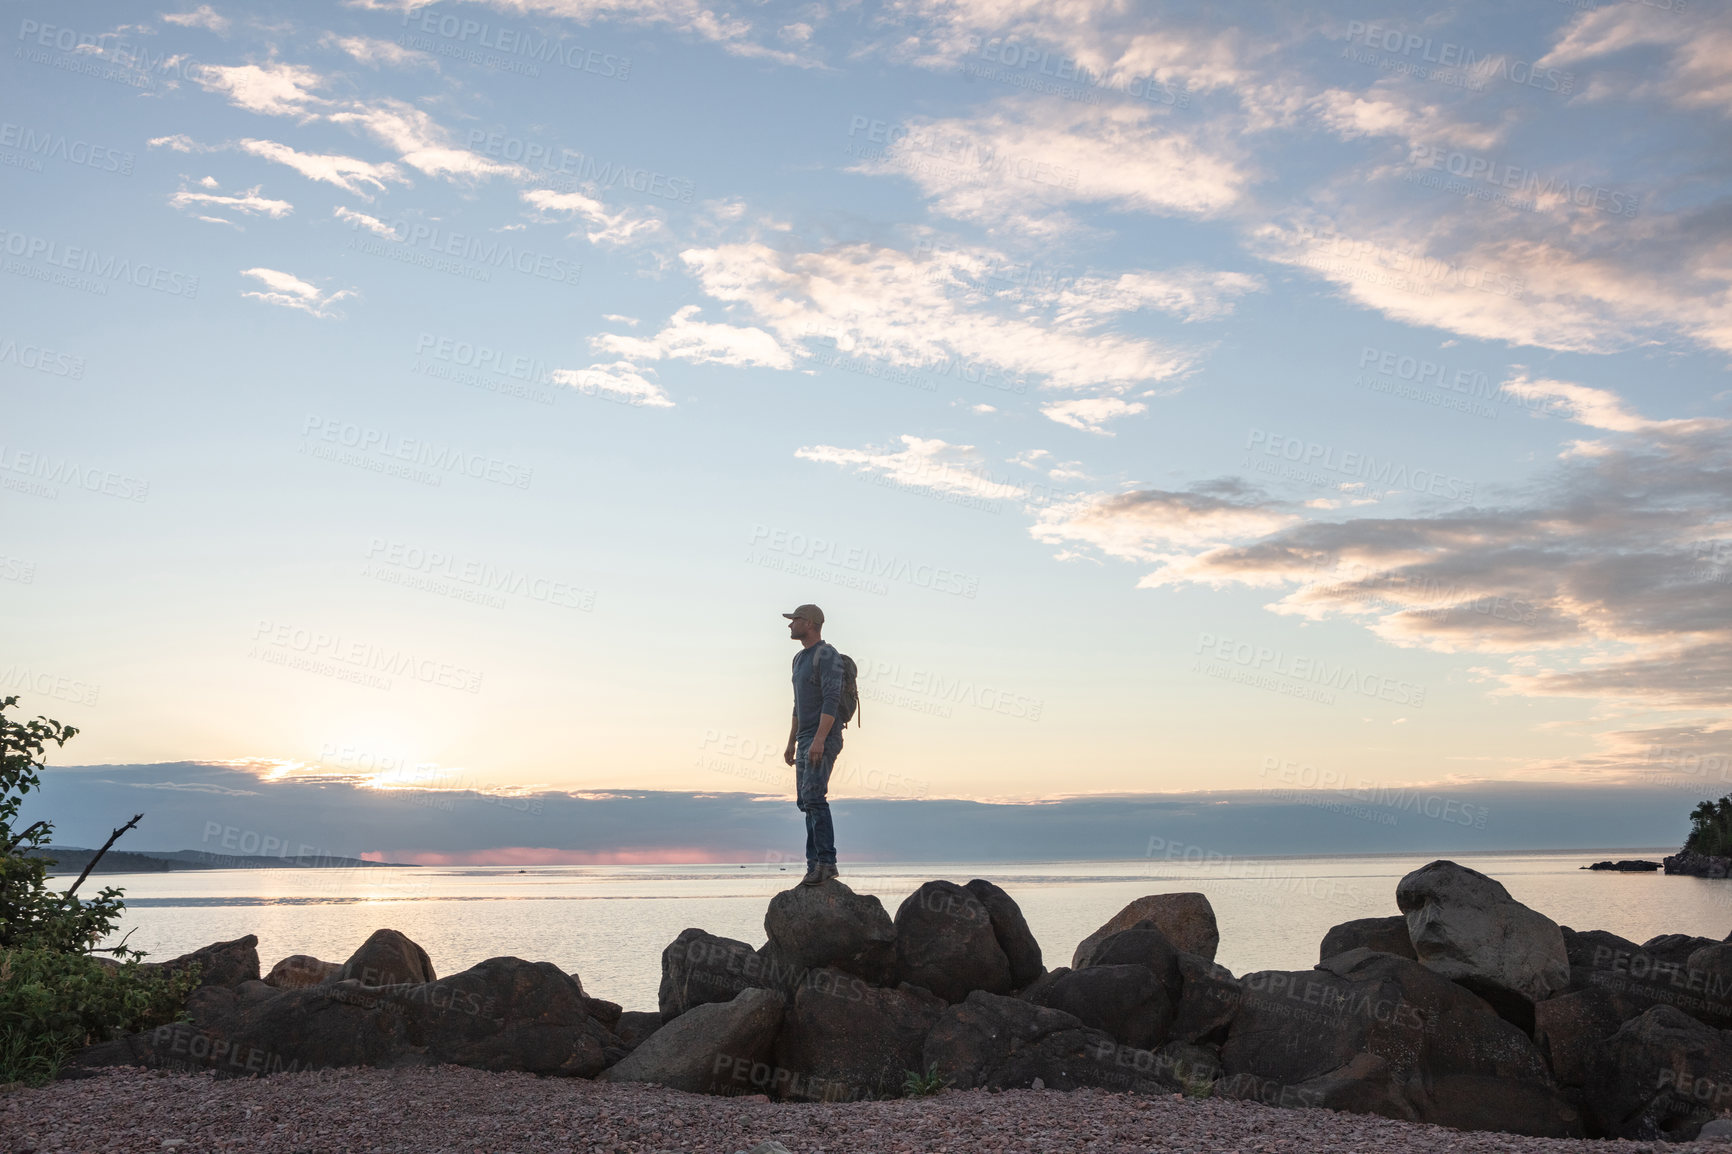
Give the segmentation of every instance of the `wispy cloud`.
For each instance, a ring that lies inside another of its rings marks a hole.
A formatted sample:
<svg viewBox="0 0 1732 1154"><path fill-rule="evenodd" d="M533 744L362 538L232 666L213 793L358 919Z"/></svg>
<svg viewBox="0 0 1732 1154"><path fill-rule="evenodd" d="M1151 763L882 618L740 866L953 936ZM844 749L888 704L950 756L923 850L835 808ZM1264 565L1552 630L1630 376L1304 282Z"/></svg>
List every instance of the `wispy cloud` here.
<svg viewBox="0 0 1732 1154"><path fill-rule="evenodd" d="M330 294L289 273L263 267L241 270L241 275L258 280L265 286L264 290L243 290L240 296L274 305L301 311L322 319L341 317L342 313L330 307L338 302L359 295L355 289L343 289Z"/></svg>
<svg viewBox="0 0 1732 1154"><path fill-rule="evenodd" d="M337 154L316 154L300 152L287 145L274 141L248 138L240 141L237 146L241 151L291 168L310 179L332 184L346 191L370 200L373 192L383 192L388 183L405 184L409 183L395 164L375 163Z"/></svg>

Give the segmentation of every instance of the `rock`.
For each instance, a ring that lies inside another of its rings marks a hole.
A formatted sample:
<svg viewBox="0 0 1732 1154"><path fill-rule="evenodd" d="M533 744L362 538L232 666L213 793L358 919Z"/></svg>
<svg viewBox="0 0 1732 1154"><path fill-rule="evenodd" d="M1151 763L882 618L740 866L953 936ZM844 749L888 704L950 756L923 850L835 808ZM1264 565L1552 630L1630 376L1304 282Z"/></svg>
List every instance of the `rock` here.
<svg viewBox="0 0 1732 1154"><path fill-rule="evenodd" d="M1571 980L1568 988L1571 992L1586 989L1595 984L1595 975L1604 972L1613 972L1618 969L1628 973L1630 959L1643 951L1635 943L1607 931L1577 931L1563 925L1560 930L1564 940L1566 955L1571 971Z"/></svg>
<svg viewBox="0 0 1732 1154"><path fill-rule="evenodd" d="M989 915L994 934L1009 963L1013 988L1023 988L1038 978L1045 970L1040 947L1029 928L1019 906L1002 888L981 879L970 880L965 888L985 907Z"/></svg>
<svg viewBox="0 0 1732 1154"><path fill-rule="evenodd" d="M832 880L817 886L798 886L778 893L771 901L764 920L768 943L761 954L769 964L768 982L790 969L794 978L807 970L834 966L876 985L889 985L896 968L895 928L877 896L857 895L840 881Z"/></svg>
<svg viewBox="0 0 1732 1154"><path fill-rule="evenodd" d="M1571 967L1570 991L1599 990L1619 995L1624 1019L1632 1018L1656 1005L1670 1005L1708 1025L1721 1029L1732 1028L1732 973L1728 972L1723 942L1686 935L1662 935L1641 946L1605 931L1565 931L1564 936Z"/></svg>
<svg viewBox="0 0 1732 1154"><path fill-rule="evenodd" d="M1475 992L1505 1017L1531 1034L1533 1027L1533 1003L1569 988L1570 968L1560 928L1552 920L1514 900L1500 883L1479 872L1441 859L1408 874L1397 884L1396 903L1406 917L1410 939L1421 964Z"/></svg>
<svg viewBox="0 0 1732 1154"><path fill-rule="evenodd" d="M1685 966L1690 956L1702 948L1718 944L1715 939L1683 934L1667 934L1656 936L1642 944L1642 951L1659 962Z"/></svg>
<svg viewBox="0 0 1732 1154"><path fill-rule="evenodd" d="M943 1013L947 1003L927 991L906 984L897 989L874 988L857 976L831 968L809 970L785 1016L774 1046L769 1084L753 1086L780 1098L799 1101L847 1101L900 1097L907 1072L922 1069L924 1039Z"/></svg>
<svg viewBox="0 0 1732 1154"><path fill-rule="evenodd" d="M1241 983L1227 968L1195 954L1180 953L1178 959L1181 987L1170 1036L1177 1043L1203 1043L1218 1044L1225 1041L1229 1025L1238 1008L1243 992Z"/></svg>
<svg viewBox="0 0 1732 1154"><path fill-rule="evenodd" d="M623 1013L623 1007L611 1001L585 996L585 1012L602 1025L612 1031Z"/></svg>
<svg viewBox="0 0 1732 1154"><path fill-rule="evenodd" d="M746 1151L737 1151L736 1154L791 1154L787 1147L774 1139L759 1142Z"/></svg>
<svg viewBox="0 0 1732 1154"><path fill-rule="evenodd" d="M620 1016L617 1022L611 1029L622 1045L628 1049L634 1048L660 1028L663 1020L659 1012L624 1011Z"/></svg>
<svg viewBox="0 0 1732 1154"><path fill-rule="evenodd" d="M1077 970L1096 966L1132 964L1143 965L1153 973L1172 1001L1176 1002L1180 995L1179 951L1153 920L1147 920L1104 937L1095 937L1089 951L1078 950Z"/></svg>
<svg viewBox="0 0 1732 1154"><path fill-rule="evenodd" d="M1153 920L1177 949L1199 955L1210 961L1214 959L1220 940L1214 913L1206 897L1200 893L1169 893L1145 896L1134 900L1080 944L1073 955L1072 968L1082 968L1081 960L1099 940L1146 920Z"/></svg>
<svg viewBox="0 0 1732 1154"><path fill-rule="evenodd" d="M1224 1072L1217 1093L1285 1105L1319 1106L1478 1130L1499 1130L1538 1136L1579 1136L1584 1132L1579 1114L1552 1084L1538 1052L1527 1036L1462 987L1414 961L1362 948L1329 958L1312 971L1252 973L1242 978L1242 998L1221 1051Z"/></svg>
<svg viewBox="0 0 1732 1154"><path fill-rule="evenodd" d="M1586 1084L1594 1061L1604 1042L1614 1034L1628 1018L1636 1016L1647 1007L1635 1003L1624 995L1605 988L1591 988L1564 994L1536 1004L1535 1042L1558 1084L1565 1087L1580 1088Z"/></svg>
<svg viewBox="0 0 1732 1154"><path fill-rule="evenodd" d="M1119 1043L1147 1051L1166 1041L1174 1013L1173 1001L1148 966L1140 964L1093 965L1079 970L1067 970L1053 982L1045 984L1025 1000L1071 1014L1085 1026L1108 1032Z"/></svg>
<svg viewBox="0 0 1732 1154"><path fill-rule="evenodd" d="M578 984L554 965L501 956L436 982L373 987L355 979L275 993L251 1004L231 991L214 992L193 1023L176 1023L81 1051L74 1061L79 1068L142 1064L238 1076L360 1065L391 1067L444 1063L554 1075L592 1076L625 1052L613 1036L585 1012L585 1000ZM221 992L231 1000L219 1006Z"/></svg>
<svg viewBox="0 0 1732 1154"><path fill-rule="evenodd" d="M324 961L309 955L291 955L280 960L262 980L279 990L292 990L305 988L341 979L344 964Z"/></svg>
<svg viewBox="0 0 1732 1154"><path fill-rule="evenodd" d="M744 989L765 986L759 975L761 969L756 951L745 942L709 934L700 929L688 928L663 950L661 958L662 975L658 998L663 1021L670 1021L695 1005L730 1001Z"/></svg>
<svg viewBox="0 0 1732 1154"><path fill-rule="evenodd" d="M703 1093L750 1093L757 1067L765 1066L784 1014L787 997L777 990L746 989L729 1002L700 1004L667 1023L643 1041L621 1061L603 1073L602 1080L621 1082L650 1082L685 1091Z"/></svg>
<svg viewBox="0 0 1732 1154"><path fill-rule="evenodd" d="M400 932L388 928L375 931L344 965L338 980L358 980L362 985L379 987L403 984L420 984L434 981L436 977L432 963L422 948Z"/></svg>
<svg viewBox="0 0 1732 1154"><path fill-rule="evenodd" d="M1325 936L1320 947L1320 961L1349 950L1363 947L1415 960L1417 956L1408 935L1407 918L1401 914L1388 917L1355 919L1332 927Z"/></svg>
<svg viewBox="0 0 1732 1154"><path fill-rule="evenodd" d="M1732 871L1732 857L1710 856L1687 850L1661 859L1664 874L1713 878L1726 878Z"/></svg>
<svg viewBox="0 0 1732 1154"><path fill-rule="evenodd" d="M406 1042L413 1047L424 1047L426 1056L435 1061L497 1071L523 1071L536 1074L592 1077L602 1070L618 1040L588 1013L589 1002L577 981L549 962L530 962L514 957L495 957L444 979L420 985L392 987L394 998L403 1008Z"/></svg>
<svg viewBox="0 0 1732 1154"><path fill-rule="evenodd" d="M937 1067L939 1073L959 1089L1032 1088L1037 1077L1046 1088L1068 1090L1086 1086L1147 1093L1172 1092L1178 1088L1170 1065L1160 1066L1154 1053L1121 1045L1104 1031L1089 1029L1069 1013L977 990L961 1003L949 1007L927 1037L923 1050L924 1068Z"/></svg>
<svg viewBox="0 0 1732 1154"><path fill-rule="evenodd" d="M1155 1051L1156 1066L1169 1072L1186 1095L1201 1095L1207 1093L1223 1074L1218 1048L1173 1040Z"/></svg>
<svg viewBox="0 0 1732 1154"><path fill-rule="evenodd" d="M1697 1134L1695 1140L1701 1142L1723 1142L1732 1141L1732 1118L1724 1117L1719 1117L1704 1124Z"/></svg>
<svg viewBox="0 0 1732 1154"><path fill-rule="evenodd" d="M175 974L196 965L199 969L199 987L212 986L235 987L246 981L260 979L260 965L257 953L257 936L250 934L238 939L210 945L161 963L142 963L141 969L159 969L166 974Z"/></svg>
<svg viewBox="0 0 1732 1154"><path fill-rule="evenodd" d="M1642 1140L1689 1141L1707 1121L1732 1105L1732 1036L1703 1024L1673 1008L1662 1004L1625 1023L1598 1050L1583 1094L1591 1119L1606 1136Z"/></svg>
<svg viewBox="0 0 1732 1154"><path fill-rule="evenodd" d="M1580 868L1596 871L1639 872L1651 872L1661 869L1661 863L1646 860L1632 859L1624 859L1616 861L1602 861Z"/></svg>
<svg viewBox="0 0 1732 1154"><path fill-rule="evenodd" d="M961 1002L974 990L1007 995L1013 987L1009 960L998 942L987 907L965 888L946 881L928 881L922 885L899 906L894 925L898 979L931 991L949 1003Z"/></svg>

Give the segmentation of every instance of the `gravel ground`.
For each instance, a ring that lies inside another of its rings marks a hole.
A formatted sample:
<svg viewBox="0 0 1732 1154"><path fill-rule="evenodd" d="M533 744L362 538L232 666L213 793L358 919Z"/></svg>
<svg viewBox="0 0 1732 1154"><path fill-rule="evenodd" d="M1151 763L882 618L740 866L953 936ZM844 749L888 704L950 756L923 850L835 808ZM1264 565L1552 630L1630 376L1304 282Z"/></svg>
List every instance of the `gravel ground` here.
<svg viewBox="0 0 1732 1154"><path fill-rule="evenodd" d="M0 1154L73 1151L263 1151L311 1154L400 1151L421 1154L501 1154L549 1151L735 1154L769 1138L780 1141L793 1154L997 1154L1004 1152L1184 1151L1188 1154L1317 1154L1324 1151L1384 1152L1658 1154L1665 1144L1552 1140L1466 1132L1322 1110L1278 1109L1244 1101L1156 1098L1096 1091L947 1092L926 1100L807 1105L695 1095L639 1084L615 1084L446 1067L392 1070L352 1069L285 1074L250 1080L126 1069L43 1088L0 1093Z"/></svg>

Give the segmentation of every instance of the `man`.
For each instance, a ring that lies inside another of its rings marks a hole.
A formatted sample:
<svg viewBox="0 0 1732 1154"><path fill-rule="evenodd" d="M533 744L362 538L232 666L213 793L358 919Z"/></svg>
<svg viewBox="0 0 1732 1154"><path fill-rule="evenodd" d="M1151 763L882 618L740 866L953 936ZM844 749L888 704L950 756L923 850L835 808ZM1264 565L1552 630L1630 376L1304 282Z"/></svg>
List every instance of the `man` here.
<svg viewBox="0 0 1732 1154"><path fill-rule="evenodd" d="M832 820L827 800L827 788L834 762L842 747L841 730L836 726L844 680L843 664L835 647L822 640L821 632L826 617L817 605L806 604L783 616L789 621L789 636L803 646L793 659L794 710L784 761L796 769L797 806L805 815L807 831L806 855L808 868L801 885L816 885L838 876Z"/></svg>

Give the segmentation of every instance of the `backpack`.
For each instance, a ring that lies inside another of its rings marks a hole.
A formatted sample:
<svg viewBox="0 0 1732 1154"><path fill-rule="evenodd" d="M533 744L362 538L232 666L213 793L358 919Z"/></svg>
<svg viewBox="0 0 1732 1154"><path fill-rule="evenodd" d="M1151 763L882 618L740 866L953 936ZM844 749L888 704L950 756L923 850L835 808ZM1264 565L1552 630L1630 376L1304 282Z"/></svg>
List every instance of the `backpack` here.
<svg viewBox="0 0 1732 1154"><path fill-rule="evenodd" d="M844 681L838 705L837 721L839 730L846 727L852 719L856 721L862 715L857 685L857 665L854 659L838 651L837 655L842 667ZM817 664L815 659L813 665L813 679L817 679Z"/></svg>

